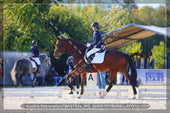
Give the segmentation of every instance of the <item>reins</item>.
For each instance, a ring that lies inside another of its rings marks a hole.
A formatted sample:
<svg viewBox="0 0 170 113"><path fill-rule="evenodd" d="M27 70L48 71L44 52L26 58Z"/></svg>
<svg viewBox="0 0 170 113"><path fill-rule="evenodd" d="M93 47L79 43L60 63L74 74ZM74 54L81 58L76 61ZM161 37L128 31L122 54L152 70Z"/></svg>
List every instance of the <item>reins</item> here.
<svg viewBox="0 0 170 113"><path fill-rule="evenodd" d="M67 54L67 53L76 51L78 50L68 50L63 52L62 53L63 54ZM61 53L60 51L58 50L53 50L55 51L59 51ZM85 48L84 46L83 48Z"/></svg>

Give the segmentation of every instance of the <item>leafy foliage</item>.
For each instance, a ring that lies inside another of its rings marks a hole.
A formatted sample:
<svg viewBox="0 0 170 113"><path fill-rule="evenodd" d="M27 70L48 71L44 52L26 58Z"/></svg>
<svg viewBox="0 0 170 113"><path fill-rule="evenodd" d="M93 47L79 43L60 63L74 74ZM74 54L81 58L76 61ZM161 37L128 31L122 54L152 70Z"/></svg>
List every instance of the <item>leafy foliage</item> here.
<svg viewBox="0 0 170 113"><path fill-rule="evenodd" d="M132 16L133 23L144 25L153 25L163 27L167 26L166 25L166 8L162 6L158 7L160 8L155 9L149 6L145 6L143 7L139 10L137 14L133 15Z"/></svg>
<svg viewBox="0 0 170 113"><path fill-rule="evenodd" d="M61 36L71 38L80 42L81 43L85 44L88 40L92 38L92 32L90 28L91 23L96 21L100 23L100 29L101 33L105 33L116 29L128 24L133 23L145 25L154 25L164 27L166 22L165 7L162 6L156 9L148 6L144 7L140 9L137 9L136 5L118 5L116 4L110 7L106 8L104 4L90 5L82 5L84 6L78 4L74 5L67 5L49 4L52 0L34 0L33 4L28 0L6 0L4 7L4 37L5 51L30 51L31 43L34 39L38 41L38 46L40 51L46 51L50 52L52 57L54 46L56 41L55 36ZM129 54L136 52L145 54L149 54L154 45L158 45L158 43L163 39L154 38L158 36L153 36L153 38L134 43L121 48L120 50ZM52 59L54 62L58 61L65 60L69 54L64 54L60 60L56 60ZM9 3L21 3L16 5L14 4L7 4ZM159 39L157 40L151 41L154 39ZM158 55L154 57L159 57ZM51 25L50 20L52 23ZM2 46L2 40L1 43Z"/></svg>
<svg viewBox="0 0 170 113"><path fill-rule="evenodd" d="M161 41L159 46L154 46L152 50L151 50L153 55L152 55L155 61L155 68L161 69L164 68L164 64L165 60L164 62L165 52L164 43Z"/></svg>
<svg viewBox="0 0 170 113"><path fill-rule="evenodd" d="M53 5L50 9L48 15L49 21L51 21L54 25L54 26L58 28L57 30L52 26L51 26L49 22L48 25L49 26L53 27L53 31L55 32L56 36L61 35L61 33L60 32L68 34L70 38L73 38L75 40L79 40L80 43L85 43L90 37L89 32L90 34L90 30L89 30L87 25L85 23L84 25L85 21L81 18L83 17L80 17L73 12L68 9L67 8L66 6L62 7L61 6Z"/></svg>
<svg viewBox="0 0 170 113"><path fill-rule="evenodd" d="M134 53L139 52L137 53L142 53L142 49L141 42L136 42L131 44L120 48L119 50L125 53L131 54Z"/></svg>

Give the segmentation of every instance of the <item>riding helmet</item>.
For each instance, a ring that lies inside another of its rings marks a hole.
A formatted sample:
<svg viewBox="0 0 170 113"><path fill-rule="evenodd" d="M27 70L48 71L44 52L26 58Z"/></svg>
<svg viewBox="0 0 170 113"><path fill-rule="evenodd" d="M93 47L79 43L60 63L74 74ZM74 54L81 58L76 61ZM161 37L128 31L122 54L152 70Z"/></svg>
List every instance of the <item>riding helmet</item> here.
<svg viewBox="0 0 170 113"><path fill-rule="evenodd" d="M35 43L39 43L35 40L33 40L32 43L33 46Z"/></svg>
<svg viewBox="0 0 170 113"><path fill-rule="evenodd" d="M91 24L91 27L97 27L99 30L99 23L97 22L95 22Z"/></svg>

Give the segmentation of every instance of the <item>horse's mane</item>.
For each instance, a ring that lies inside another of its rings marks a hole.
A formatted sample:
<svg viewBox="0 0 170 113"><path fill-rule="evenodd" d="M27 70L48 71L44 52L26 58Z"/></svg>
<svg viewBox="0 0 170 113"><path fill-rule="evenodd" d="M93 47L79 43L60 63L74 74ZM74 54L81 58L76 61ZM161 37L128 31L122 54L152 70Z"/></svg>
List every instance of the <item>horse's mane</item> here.
<svg viewBox="0 0 170 113"><path fill-rule="evenodd" d="M73 45L78 46L79 50L81 48L88 48L86 46L72 39L68 38L67 39L67 40L72 42Z"/></svg>

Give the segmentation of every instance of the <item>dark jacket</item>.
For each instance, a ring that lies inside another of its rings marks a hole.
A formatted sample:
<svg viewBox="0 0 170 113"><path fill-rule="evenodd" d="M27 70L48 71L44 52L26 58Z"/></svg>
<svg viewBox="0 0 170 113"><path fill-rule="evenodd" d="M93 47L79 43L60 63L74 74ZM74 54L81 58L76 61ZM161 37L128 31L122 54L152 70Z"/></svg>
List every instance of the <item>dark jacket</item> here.
<svg viewBox="0 0 170 113"><path fill-rule="evenodd" d="M31 48L31 57L39 57L39 51L37 46L33 45Z"/></svg>
<svg viewBox="0 0 170 113"><path fill-rule="evenodd" d="M70 67L72 71L73 70L75 69L72 62L70 62L67 64L66 65L64 69L64 70L68 75L69 73L69 71Z"/></svg>
<svg viewBox="0 0 170 113"><path fill-rule="evenodd" d="M97 28L94 32L93 37L94 42L92 44L91 42L91 47L95 47L94 46L97 48L101 48L103 44L101 34L98 30Z"/></svg>
<svg viewBox="0 0 170 113"><path fill-rule="evenodd" d="M55 69L54 71L50 68L49 72L48 73L49 78L50 77L54 77L57 76L56 73Z"/></svg>

